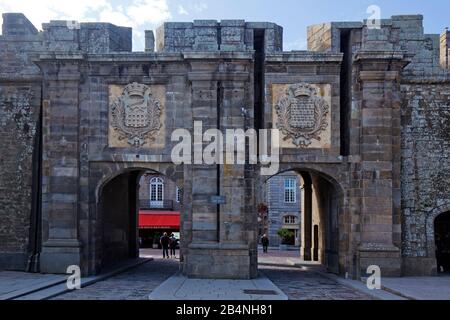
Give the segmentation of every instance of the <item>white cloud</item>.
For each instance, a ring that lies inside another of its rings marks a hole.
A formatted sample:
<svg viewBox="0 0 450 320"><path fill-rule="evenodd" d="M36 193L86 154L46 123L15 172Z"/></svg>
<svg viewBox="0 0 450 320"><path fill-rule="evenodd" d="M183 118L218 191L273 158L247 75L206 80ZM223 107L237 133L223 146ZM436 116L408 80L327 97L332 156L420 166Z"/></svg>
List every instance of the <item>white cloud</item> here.
<svg viewBox="0 0 450 320"><path fill-rule="evenodd" d="M153 24L158 24L171 18L171 14L168 7L167 0L134 0L132 5L128 7L126 11L128 16L132 19L139 25L141 25L147 22Z"/></svg>
<svg viewBox="0 0 450 320"><path fill-rule="evenodd" d="M307 48L307 40L303 39L305 38L301 38L294 41L288 42L284 44L283 48L285 51L298 50L306 50Z"/></svg>
<svg viewBox="0 0 450 320"><path fill-rule="evenodd" d="M49 0L30 1L22 0L2 0L0 3L0 12L19 12L24 13L31 22L39 29L41 29L41 23L53 20L92 20L92 12L100 10L107 5L108 0L81 0L71 1Z"/></svg>
<svg viewBox="0 0 450 320"><path fill-rule="evenodd" d="M208 5L206 3L202 2L198 3L196 3L193 5L194 9L197 13L200 13L208 9Z"/></svg>
<svg viewBox="0 0 450 320"><path fill-rule="evenodd" d="M189 12L181 5L179 5L178 8L178 14L181 15L189 15Z"/></svg>
<svg viewBox="0 0 450 320"><path fill-rule="evenodd" d="M103 10L99 13L99 21L104 22L110 22L119 26L133 27L137 26L136 25L127 15L122 12L118 10L113 10L108 8Z"/></svg>
<svg viewBox="0 0 450 320"><path fill-rule="evenodd" d="M153 29L158 25L172 17L168 4L168 0L135 0L124 2L118 5L116 1L108 0L80 0L72 1L50 0L0 0L0 13L11 12L19 12L24 13L29 20L34 24L36 28L41 29L41 24L53 20L76 20L80 22L96 21L105 22L109 22L121 26L132 27L134 30L135 49L142 50L144 40L143 29ZM0 23L2 23L1 16L0 17Z"/></svg>

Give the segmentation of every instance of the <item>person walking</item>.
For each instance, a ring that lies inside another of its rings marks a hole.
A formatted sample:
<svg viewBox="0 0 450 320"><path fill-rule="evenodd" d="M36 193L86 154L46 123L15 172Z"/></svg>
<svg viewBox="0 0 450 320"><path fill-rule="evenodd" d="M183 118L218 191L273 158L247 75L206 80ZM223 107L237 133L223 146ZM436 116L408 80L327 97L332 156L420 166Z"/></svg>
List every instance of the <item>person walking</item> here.
<svg viewBox="0 0 450 320"><path fill-rule="evenodd" d="M170 239L167 234L166 231L160 239L160 243L162 247L163 253L163 258L166 259L166 258L169 259L169 249Z"/></svg>
<svg viewBox="0 0 450 320"><path fill-rule="evenodd" d="M173 234L172 234L170 238L170 242L169 246L170 248L170 254L171 258L175 258L176 260L176 249L178 241Z"/></svg>
<svg viewBox="0 0 450 320"><path fill-rule="evenodd" d="M263 248L263 253L268 253L269 239L266 234L264 234L261 239L261 241Z"/></svg>

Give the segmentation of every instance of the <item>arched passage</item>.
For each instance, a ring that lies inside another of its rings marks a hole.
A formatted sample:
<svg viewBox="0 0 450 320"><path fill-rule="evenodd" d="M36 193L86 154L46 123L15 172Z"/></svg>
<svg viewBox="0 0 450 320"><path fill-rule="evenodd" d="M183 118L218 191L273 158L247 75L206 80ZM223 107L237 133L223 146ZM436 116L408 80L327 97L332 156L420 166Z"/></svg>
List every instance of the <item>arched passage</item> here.
<svg viewBox="0 0 450 320"><path fill-rule="evenodd" d="M340 273L345 265L345 255L348 244L343 242L346 237L340 237L340 233L345 234L346 230L344 225L343 216L346 211L343 188L334 178L327 174L310 168L289 168L266 180L265 185L265 199L268 209L268 225L259 228L266 231L272 239L279 229L287 228L283 219L287 216L299 216L298 226L292 226L292 230L299 229L300 244L296 249L301 260L309 263L314 262L326 266L329 271L335 273ZM287 203L290 199L288 187L292 185L283 181L291 179L296 175L298 184L296 203Z"/></svg>
<svg viewBox="0 0 450 320"><path fill-rule="evenodd" d="M139 250L137 233L138 231L138 179L142 173L139 171L131 171L120 174L109 181L102 187L98 206L101 214L100 226L101 230L101 268L130 258L137 258L139 255Z"/></svg>
<svg viewBox="0 0 450 320"><path fill-rule="evenodd" d="M450 211L440 214L435 220L434 225L435 237L436 257L438 272L446 273L450 273Z"/></svg>
<svg viewBox="0 0 450 320"><path fill-rule="evenodd" d="M153 175L161 177L161 181L169 181L178 186L183 187L183 173L172 166L159 166L161 171L154 169L150 165L139 168L123 168L112 173L103 174L95 189L96 200L95 204L91 209L96 215L91 215L91 219L95 218L95 227L92 231L91 238L95 248L95 254L91 262L92 269L91 273L98 273L110 266L125 260L139 257L141 242L139 228L139 214L143 210L153 209L158 210L157 215L161 215L161 211L168 209L163 205L169 201L169 197L162 202L152 203L153 208L142 203L150 203L150 193L143 199L140 190L144 175ZM101 167L99 172L111 171L110 167ZM174 190L171 202L176 201L177 194ZM178 207L178 215L181 220L180 207ZM148 190L143 193L148 194Z"/></svg>

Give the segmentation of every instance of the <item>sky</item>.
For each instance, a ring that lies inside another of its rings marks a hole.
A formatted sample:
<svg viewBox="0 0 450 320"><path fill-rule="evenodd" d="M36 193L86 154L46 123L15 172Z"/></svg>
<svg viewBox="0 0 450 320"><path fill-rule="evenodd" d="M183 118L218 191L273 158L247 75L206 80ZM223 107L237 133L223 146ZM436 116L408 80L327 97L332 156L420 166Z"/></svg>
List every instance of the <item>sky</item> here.
<svg viewBox="0 0 450 320"><path fill-rule="evenodd" d="M377 5L381 9L381 18L388 18L393 15L404 14L424 14L425 33L441 33L445 27L450 26L450 21L446 20L450 11L450 1L446 0L293 0L141 0L63 0L0 0L0 12L23 12L40 31L42 23L52 20L76 20L80 22L108 22L133 28L133 51L142 51L144 46L144 30L153 30L166 21L175 21L179 22L192 21L196 19L243 19L247 21L265 21L274 22L284 27L284 50L306 50L306 26L325 22L338 21L361 21L368 18L371 14L366 12L370 5Z"/></svg>

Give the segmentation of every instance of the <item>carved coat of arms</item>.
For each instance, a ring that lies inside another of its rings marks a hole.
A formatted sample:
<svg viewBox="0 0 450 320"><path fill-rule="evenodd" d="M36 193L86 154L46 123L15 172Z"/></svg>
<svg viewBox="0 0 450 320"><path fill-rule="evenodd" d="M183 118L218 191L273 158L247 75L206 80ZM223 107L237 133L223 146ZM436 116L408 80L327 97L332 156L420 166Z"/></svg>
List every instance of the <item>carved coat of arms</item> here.
<svg viewBox="0 0 450 320"><path fill-rule="evenodd" d="M112 126L119 134L119 140L127 139L129 144L136 147L144 146L148 137L149 137L161 128L160 115L161 117L161 107L160 102L153 96L149 87L145 85L136 83L132 83L124 88L122 95L112 104Z"/></svg>
<svg viewBox="0 0 450 320"><path fill-rule="evenodd" d="M318 93L316 88L306 83L293 84L287 88L283 97L278 102L275 107L278 117L277 127L282 131L285 137L284 140L292 139L293 143L298 147L307 147L311 144L313 139L321 140L320 134L328 128L327 115L329 112L329 105Z"/></svg>

